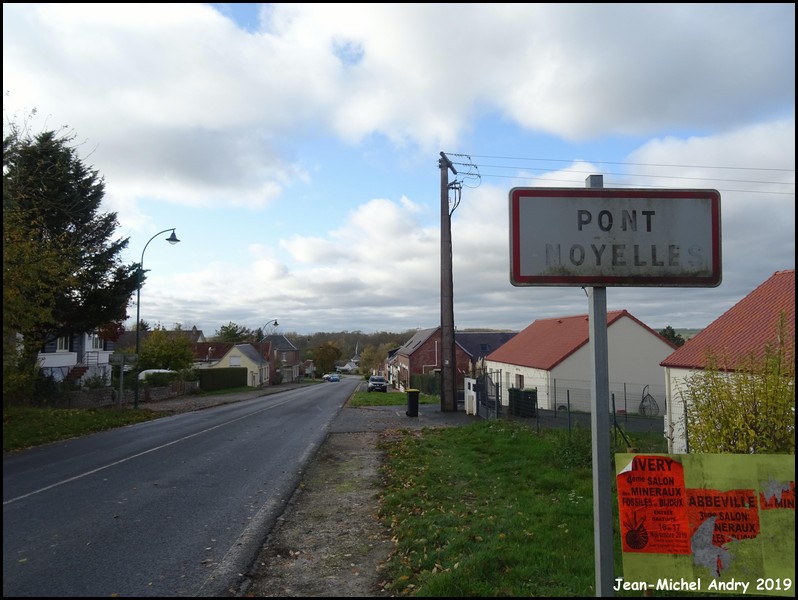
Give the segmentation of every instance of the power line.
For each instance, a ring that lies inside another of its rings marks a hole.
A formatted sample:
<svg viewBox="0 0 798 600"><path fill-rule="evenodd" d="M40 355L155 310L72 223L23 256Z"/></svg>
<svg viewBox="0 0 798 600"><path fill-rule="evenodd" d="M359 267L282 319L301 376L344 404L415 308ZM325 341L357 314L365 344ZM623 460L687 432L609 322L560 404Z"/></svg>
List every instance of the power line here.
<svg viewBox="0 0 798 600"><path fill-rule="evenodd" d="M523 180L547 182L547 183L556 182L571 184L579 184L584 182L580 180L555 179L538 177L529 177L483 173L482 177L504 178L508 179ZM717 190L721 192L728 192L762 194L793 195L795 192L763 191L765 190L748 190L723 188ZM613 183L609 182L606 187L640 187L663 188L661 186L650 184L626 183ZM634 177L646 177L641 174ZM781 185L792 185L794 184L785 183Z"/></svg>
<svg viewBox="0 0 798 600"><path fill-rule="evenodd" d="M794 186L794 182L788 182L736 179L677 176L675 175L660 175L629 173L609 173L604 175L633 178L648 178L702 181L714 181L728 183L747 183L765 185L790 185ZM654 167L718 169L751 171L794 172L794 170L771 168L717 166L673 165L582 160L589 163ZM556 182L571 184L581 182L564 179L554 179L529 176L509 175L479 171L480 165L476 165L473 161L474 155L469 155L454 153L448 153L454 157L458 156L466 158L469 162L465 163L453 161L453 164L475 168L480 172L480 176L521 180L540 181L549 183ZM489 156L480 156L484 158L539 162L573 163L575 160ZM482 167L498 169L521 169L529 171L547 171L547 168L518 165L509 165L483 164ZM724 192L788 195L793 195L795 191L776 191L733 189L720 189ZM653 185L625 183L616 183L616 187L663 187ZM568 171L575 174L590 174L586 171Z"/></svg>
<svg viewBox="0 0 798 600"><path fill-rule="evenodd" d="M743 167L721 166L687 165L662 164L650 163L616 162L588 160L583 159L582 162L588 162L596 164L626 165L639 166L662 167L687 168L721 169L740 170L756 170L769 171L794 172L794 169L784 169L760 167ZM534 161L558 162L571 163L575 161L572 159L552 159L521 157L498 156L484 155L466 155L471 158L481 158L511 160ZM446 153L451 156L467 156L463 154L450 153Z"/></svg>
<svg viewBox="0 0 798 600"><path fill-rule="evenodd" d="M718 177L714 178L700 177L690 177L667 175L655 175L628 173L623 173L603 172L604 176L613 175L621 176L654 177L658 177L668 179L684 179L706 181L720 181L734 183L742 183L788 185L794 185L788 182L753 180L727 179ZM512 166L488 164L484 164L480 167L487 168L512 169L518 169L518 166ZM535 171L547 171L547 169L539 167L520 167L526 170ZM595 171L582 171L569 169L569 173L591 174ZM456 162L452 164L463 165L466 163L458 163ZM697 169L703 167L693 167Z"/></svg>

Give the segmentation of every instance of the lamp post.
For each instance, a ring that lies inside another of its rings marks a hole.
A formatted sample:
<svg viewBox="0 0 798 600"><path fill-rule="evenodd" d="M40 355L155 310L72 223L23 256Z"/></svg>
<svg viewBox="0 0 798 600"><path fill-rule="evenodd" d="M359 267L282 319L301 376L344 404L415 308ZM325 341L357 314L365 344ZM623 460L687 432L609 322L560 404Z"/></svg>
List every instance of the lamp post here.
<svg viewBox="0 0 798 600"><path fill-rule="evenodd" d="M171 231L171 236L166 240L169 244L173 245L181 241L176 237L175 228L170 228L159 232L152 236L145 245L141 255L139 266L137 286L137 302L136 325L136 355L137 361L140 349L140 333L141 329L140 310L140 297L143 280L143 264L144 254L150 242L161 234ZM137 374L134 396L134 409L138 409L139 391L139 379Z"/></svg>
<svg viewBox="0 0 798 600"><path fill-rule="evenodd" d="M276 319L272 319L265 324L261 327L260 346L260 352L259 375L259 387L263 387L263 352L264 332L266 325L272 324L276 327L279 325Z"/></svg>

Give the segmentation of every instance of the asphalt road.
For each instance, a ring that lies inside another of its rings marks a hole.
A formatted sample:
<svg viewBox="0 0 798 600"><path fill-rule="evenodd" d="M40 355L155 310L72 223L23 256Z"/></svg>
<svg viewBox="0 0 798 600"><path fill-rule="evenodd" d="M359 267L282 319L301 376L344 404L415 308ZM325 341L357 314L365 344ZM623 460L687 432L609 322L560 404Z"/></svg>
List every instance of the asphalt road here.
<svg viewBox="0 0 798 600"><path fill-rule="evenodd" d="M345 378L339 383L310 386L161 419L36 448L3 458L3 593L4 597L131 596L227 596L260 548L264 538L298 484L303 470L324 440L334 419L361 379Z"/></svg>

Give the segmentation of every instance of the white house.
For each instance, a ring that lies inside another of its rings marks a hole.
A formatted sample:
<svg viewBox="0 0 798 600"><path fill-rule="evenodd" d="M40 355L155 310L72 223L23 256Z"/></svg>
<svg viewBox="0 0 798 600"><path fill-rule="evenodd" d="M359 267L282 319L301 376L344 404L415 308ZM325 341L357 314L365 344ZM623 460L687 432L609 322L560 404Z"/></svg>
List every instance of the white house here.
<svg viewBox="0 0 798 600"><path fill-rule="evenodd" d="M114 350L114 343L102 339L99 334L93 332L66 336L49 339L38 354L38 361L45 375L52 377L57 382L68 380L82 382L90 378L97 378L110 385L112 369L109 359Z"/></svg>
<svg viewBox="0 0 798 600"><path fill-rule="evenodd" d="M751 353L761 356L767 344L774 342L778 333L778 323L782 314L793 348L795 341L795 270L791 269L776 272L767 280L661 362L665 370L667 409L664 422L665 435L668 439L668 453L689 453L688 434L685 425L684 394L686 380L692 373L706 369L709 351L731 368Z"/></svg>
<svg viewBox="0 0 798 600"><path fill-rule="evenodd" d="M565 409L591 411L591 384L593 375L589 344L589 316L581 315L537 320L487 356L485 362L487 371L501 371L502 405L508 405L509 388L525 389L536 388L538 407L542 409ZM616 412L660 414L666 406L661 361L674 351L674 345L625 310L607 312L607 335L610 394ZM645 397L647 410L640 410Z"/></svg>

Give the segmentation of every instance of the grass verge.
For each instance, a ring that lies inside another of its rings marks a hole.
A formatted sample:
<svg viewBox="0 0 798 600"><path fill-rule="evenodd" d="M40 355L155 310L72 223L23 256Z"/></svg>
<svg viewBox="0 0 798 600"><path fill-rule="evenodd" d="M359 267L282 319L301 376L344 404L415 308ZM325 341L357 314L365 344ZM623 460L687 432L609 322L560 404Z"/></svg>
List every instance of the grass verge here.
<svg viewBox="0 0 798 600"><path fill-rule="evenodd" d="M544 596L549 597L595 596L594 518L592 496L592 446L589 428L537 430L532 420L481 420L465 427L393 431L379 443L386 456L382 468L383 490L380 500L379 518L388 527L397 546L386 568L385 587L392 595L414 597ZM667 453L667 445L662 433L626 434L640 453ZM618 522L617 494L613 480L614 573L619 576L624 572ZM626 440L611 439L611 454L627 451ZM715 597L723 594L683 592L682 597ZM639 597L642 592L617 590L615 596ZM387 397L403 404L402 393Z"/></svg>
<svg viewBox="0 0 798 600"><path fill-rule="evenodd" d="M380 517L391 530L397 545L389 567L390 590L398 595L423 596L595 596L591 450L589 430L538 430L520 421L480 421L465 427L425 430L420 435L408 431L381 444L387 456L383 469L385 490L381 500ZM620 545L617 539L616 560L620 569Z"/></svg>
<svg viewBox="0 0 798 600"><path fill-rule="evenodd" d="M56 408L13 406L5 406L3 410L3 452L16 451L31 447L150 420L164 416L164 414L144 409L134 410L127 408Z"/></svg>
<svg viewBox="0 0 798 600"><path fill-rule="evenodd" d="M130 407L68 408L61 408L7 405L3 407L3 452L10 452L71 438L164 417L166 413L154 411L141 407L134 410ZM241 387L215 392L211 395L220 395L252 390L252 388Z"/></svg>
<svg viewBox="0 0 798 600"><path fill-rule="evenodd" d="M386 392L373 392L359 391L355 392L348 402L348 407L381 406L399 406L407 404L407 393L396 390L390 389ZM440 397L421 393L419 395L419 404L438 404L440 401Z"/></svg>

